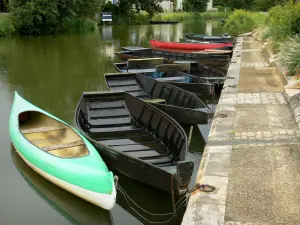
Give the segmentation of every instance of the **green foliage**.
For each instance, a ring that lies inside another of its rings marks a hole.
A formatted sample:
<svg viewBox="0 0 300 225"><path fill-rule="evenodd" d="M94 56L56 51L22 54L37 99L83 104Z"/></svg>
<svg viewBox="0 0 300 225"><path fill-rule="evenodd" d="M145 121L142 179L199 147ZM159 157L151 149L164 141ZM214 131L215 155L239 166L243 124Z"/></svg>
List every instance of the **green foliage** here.
<svg viewBox="0 0 300 225"><path fill-rule="evenodd" d="M240 9L251 10L253 8L254 4L254 0L224 0L225 3L223 3L233 9Z"/></svg>
<svg viewBox="0 0 300 225"><path fill-rule="evenodd" d="M173 11L176 12L177 11L178 1L177 0L173 0Z"/></svg>
<svg viewBox="0 0 300 225"><path fill-rule="evenodd" d="M224 12L207 12L201 13L183 12L177 12L173 13L163 13L157 14L150 20L155 21L176 21L181 22L187 20L194 20L205 19L209 20L210 19L214 19L227 18L228 16L229 15Z"/></svg>
<svg viewBox="0 0 300 225"><path fill-rule="evenodd" d="M227 21L224 26L224 30L231 35L236 37L237 36L244 33L249 32L255 28L263 24L266 16L264 14L258 13L253 13L248 11L242 10L235 10L232 15L230 15Z"/></svg>
<svg viewBox="0 0 300 225"><path fill-rule="evenodd" d="M146 12L142 11L139 13L133 13L133 12L128 16L113 16L113 24L117 25L124 24L136 25L149 24L149 14Z"/></svg>
<svg viewBox="0 0 300 225"><path fill-rule="evenodd" d="M291 0L255 0L255 9L257 10L266 11L270 9L270 8L275 6L278 5L283 5Z"/></svg>
<svg viewBox="0 0 300 225"><path fill-rule="evenodd" d="M9 19L10 18L6 18L2 19L1 17L0 22L0 37L5 36L7 36L15 33L15 29L12 23Z"/></svg>
<svg viewBox="0 0 300 225"><path fill-rule="evenodd" d="M34 0L30 1L24 0L15 0L12 5L11 14L12 21L17 31L22 34L50 34L62 32L66 31L68 24L77 24L76 26L88 25L89 28L91 23L87 21L83 22L84 19L89 18L94 18L95 14L100 10L101 3L100 0L76 0L78 1L70 0ZM69 22L73 20L73 22Z"/></svg>
<svg viewBox="0 0 300 225"><path fill-rule="evenodd" d="M7 0L0 0L0 12L8 12L9 10L9 1Z"/></svg>
<svg viewBox="0 0 300 225"><path fill-rule="evenodd" d="M283 6L276 6L270 9L269 14L266 20L266 22L270 30L269 32L270 32L272 36L275 40L280 41L284 40L286 37L290 37L292 36L300 33L300 2L295 5L296 4L289 3Z"/></svg>
<svg viewBox="0 0 300 225"><path fill-rule="evenodd" d="M95 30L96 22L90 19L84 19L78 18L76 19L71 19L64 22L63 26L65 31L71 33L80 33L84 32L93 31Z"/></svg>
<svg viewBox="0 0 300 225"><path fill-rule="evenodd" d="M113 13L113 15L118 17L119 18L125 18L128 16L130 16L135 13L140 13L138 12L144 11L148 13L150 17L154 15L156 13L162 12L162 7L161 9L160 2L163 0L121 0L119 5L114 5L109 1L107 1L102 10L103 11L108 11Z"/></svg>
<svg viewBox="0 0 300 225"><path fill-rule="evenodd" d="M183 6L186 11L191 12L205 12L207 8L207 6L208 0L184 0L183 2Z"/></svg>
<svg viewBox="0 0 300 225"><path fill-rule="evenodd" d="M296 72L297 66L299 69L300 65L300 36L297 35L296 37L290 38L280 46L280 53L281 51L280 58L281 59L283 66L285 66L288 70L288 75L295 75L297 71Z"/></svg>
<svg viewBox="0 0 300 225"><path fill-rule="evenodd" d="M225 7L223 6L217 6L218 12L225 12Z"/></svg>

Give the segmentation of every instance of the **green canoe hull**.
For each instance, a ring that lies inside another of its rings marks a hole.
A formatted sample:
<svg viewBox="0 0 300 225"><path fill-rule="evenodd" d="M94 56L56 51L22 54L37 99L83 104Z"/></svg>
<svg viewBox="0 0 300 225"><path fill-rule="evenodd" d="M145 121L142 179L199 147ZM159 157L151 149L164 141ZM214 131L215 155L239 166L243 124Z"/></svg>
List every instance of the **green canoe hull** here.
<svg viewBox="0 0 300 225"><path fill-rule="evenodd" d="M90 142L77 131L77 130L61 120L41 109L33 105L15 93L14 101L10 117L9 126L9 131L11 140L15 148L20 156L29 167L48 180L60 187L96 205L105 209L110 209L114 207L116 199L116 193L113 174L109 170L99 154ZM19 128L19 115L24 112L37 112L49 117L71 128L82 140L88 150L88 154L86 156L74 158L64 158L52 155L42 150L31 143L24 137Z"/></svg>

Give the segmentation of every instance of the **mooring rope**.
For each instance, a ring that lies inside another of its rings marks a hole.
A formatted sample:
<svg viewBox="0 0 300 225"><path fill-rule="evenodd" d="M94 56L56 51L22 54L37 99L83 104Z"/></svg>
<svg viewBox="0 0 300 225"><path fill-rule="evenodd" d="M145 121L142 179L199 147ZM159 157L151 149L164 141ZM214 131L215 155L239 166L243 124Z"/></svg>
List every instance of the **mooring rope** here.
<svg viewBox="0 0 300 225"><path fill-rule="evenodd" d="M199 190L205 192L211 192L215 190L216 188L210 185L202 185L198 183L191 190L187 191L185 195L183 195L175 204L175 200L173 201L172 199L173 208L173 212L167 213L152 213L144 209L135 202L125 191L119 184L117 184L117 188L123 195L130 208L136 213L143 219L149 223L156 224L161 224L166 223L170 221L176 217L178 211L182 206L185 201L183 200L188 200L192 192ZM131 206L130 202L132 202L137 208L141 210L145 213L152 216L171 216L170 218L164 221L151 221L143 216L143 215ZM173 187L173 183L171 183L172 189ZM173 173L172 180L174 175ZM174 194L174 190L173 193L171 194Z"/></svg>

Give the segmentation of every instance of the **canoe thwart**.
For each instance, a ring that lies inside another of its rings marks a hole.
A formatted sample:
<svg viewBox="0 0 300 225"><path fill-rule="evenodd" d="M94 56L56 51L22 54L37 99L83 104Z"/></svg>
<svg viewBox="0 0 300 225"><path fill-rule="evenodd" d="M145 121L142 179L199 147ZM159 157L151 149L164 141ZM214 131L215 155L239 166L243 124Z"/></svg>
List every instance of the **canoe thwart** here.
<svg viewBox="0 0 300 225"><path fill-rule="evenodd" d="M152 103L164 103L167 101L164 99L147 99L149 100L145 100L145 102Z"/></svg>

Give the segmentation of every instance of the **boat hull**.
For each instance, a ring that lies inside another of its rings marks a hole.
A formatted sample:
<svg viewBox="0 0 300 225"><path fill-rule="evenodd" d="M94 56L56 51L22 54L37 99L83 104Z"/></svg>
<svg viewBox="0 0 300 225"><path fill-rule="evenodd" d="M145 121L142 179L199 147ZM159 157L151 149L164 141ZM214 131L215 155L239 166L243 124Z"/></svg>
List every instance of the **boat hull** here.
<svg viewBox="0 0 300 225"><path fill-rule="evenodd" d="M230 61L230 57L225 55L220 57L223 57L219 59L219 55L214 55L213 57L209 55L205 55L196 53L185 53L171 52L160 50L151 49L151 51L128 51L116 52L115 54L121 59L125 61L129 59L153 58L162 57L166 60L181 61L189 62L194 61L199 62L199 63L213 67L226 67L229 65Z"/></svg>
<svg viewBox="0 0 300 225"><path fill-rule="evenodd" d="M207 124L213 113L209 111L205 104L194 94L170 84L164 82L160 82L156 80L140 74L126 73L119 74L105 74L105 78L107 86L112 90L115 91L121 90L129 93L134 96L138 98L143 99L147 96L147 98L156 99L163 99L168 102L162 104L154 102L148 101L153 105L169 115L179 123L184 125ZM135 82L135 86L125 86L124 82L129 82Z"/></svg>
<svg viewBox="0 0 300 225"><path fill-rule="evenodd" d="M75 114L75 123L79 128L83 135L85 135L101 154L108 167L135 180L151 186L171 193L172 191L177 196L183 195L187 190L193 170L193 162L184 161L187 148L187 138L183 129L173 119L156 108L124 92L112 92L98 93L96 92L84 93L77 107ZM90 119L96 117L93 115L98 115L99 119ZM133 121L125 119L131 117ZM115 108L114 112L111 108Z"/></svg>
<svg viewBox="0 0 300 225"><path fill-rule="evenodd" d="M228 41L232 39L232 37L230 36L207 36L199 34L189 33L190 34L185 34L185 37L189 39L204 41Z"/></svg>
<svg viewBox="0 0 300 225"><path fill-rule="evenodd" d="M231 42L225 43L190 43L172 42L167 42L154 40L150 40L150 44L152 47L159 48L181 49L196 50L215 49L230 47L234 46L233 45Z"/></svg>
<svg viewBox="0 0 300 225"><path fill-rule="evenodd" d="M97 206L108 210L113 208L113 207L111 203L116 200L116 190L114 185L113 189L113 193L110 195L102 194L90 191L77 186L60 179L40 169L31 163L15 148L18 154L29 167L41 176L52 183L65 190Z"/></svg>

